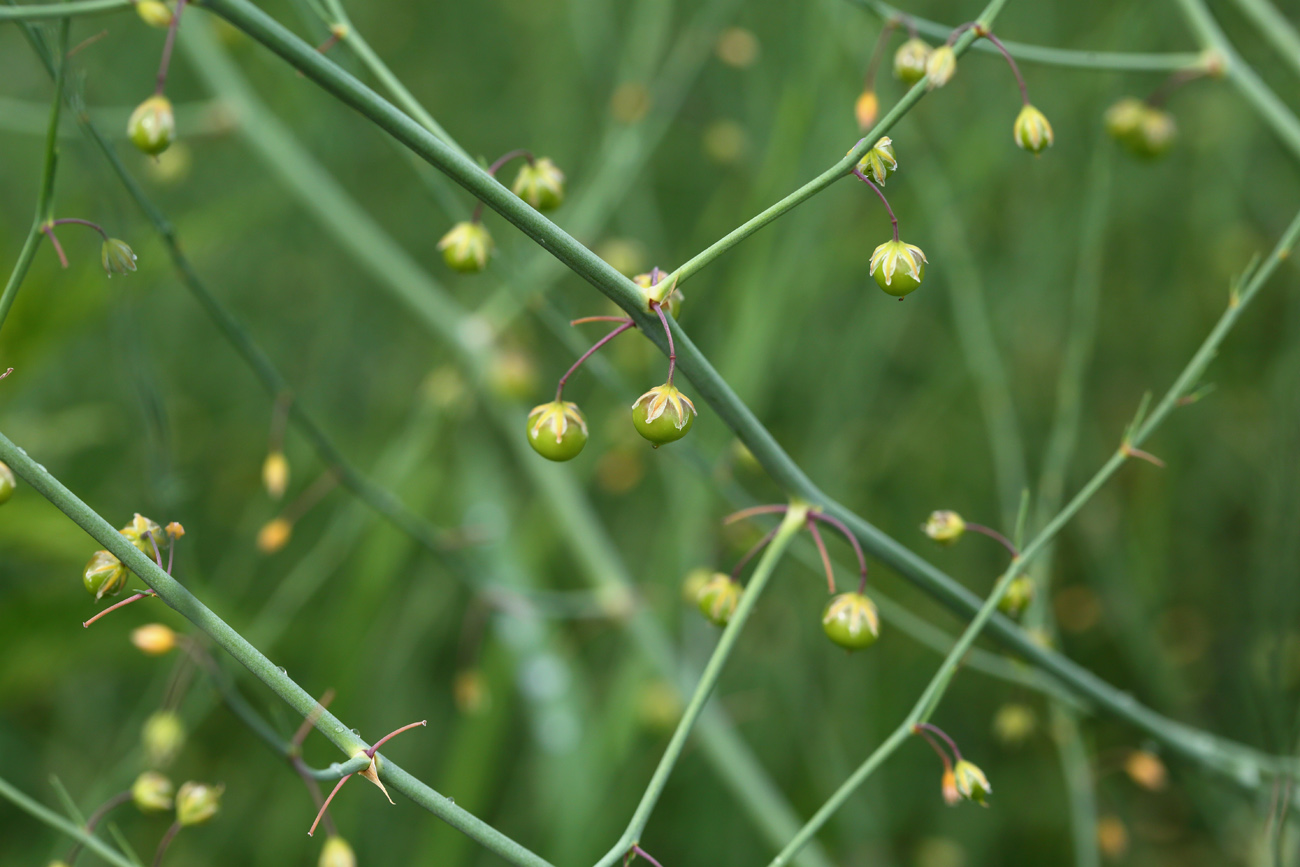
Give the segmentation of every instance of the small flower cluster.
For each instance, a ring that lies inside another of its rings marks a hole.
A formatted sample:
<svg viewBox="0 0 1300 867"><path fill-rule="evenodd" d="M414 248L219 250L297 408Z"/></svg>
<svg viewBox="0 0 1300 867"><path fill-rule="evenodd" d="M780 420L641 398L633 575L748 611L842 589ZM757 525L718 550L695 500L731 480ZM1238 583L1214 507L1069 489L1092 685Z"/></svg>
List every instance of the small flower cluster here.
<svg viewBox="0 0 1300 867"><path fill-rule="evenodd" d="M868 570L864 554L857 540L843 523L819 509L808 509L805 525L821 556L831 598L822 611L821 620L823 631L833 643L849 651L863 649L875 643L880 631L879 616L875 604L865 593ZM775 536L776 530L767 532L736 564L730 574L703 569L692 572L683 584L683 598L696 606L706 619L720 627L728 626L744 592L739 577L744 568ZM820 532L819 523L834 528L850 542L858 559L860 570L859 586L855 592L838 593L831 562ZM772 505L755 507L738 512L725 519L729 523L762 514L785 514L789 506Z"/></svg>
<svg viewBox="0 0 1300 867"><path fill-rule="evenodd" d="M538 211L548 211L558 208L563 203L565 192L565 175L548 157L535 158L529 151L515 150L502 156L487 168L488 173L495 177L497 171L512 159L522 158L526 161L511 187L513 193ZM476 273L485 269L493 249L493 242L490 234L481 221L483 204L479 201L470 220L456 223L439 241L437 245L447 266L462 273Z"/></svg>
<svg viewBox="0 0 1300 867"><path fill-rule="evenodd" d="M658 316L664 329L669 349L669 364L666 382L642 394L632 405L632 423L637 432L655 448L682 438L690 431L697 413L694 403L673 384L676 361L674 338L667 317L680 311L682 296L673 283L666 285L663 272L656 268L637 276L632 280L645 291L647 308ZM585 418L575 403L563 400L563 390L570 376L599 349L619 335L635 327L633 319L625 317L595 316L574 320L571 324L599 321L618 322L617 326L579 358L559 380L554 401L533 407L528 416L527 435L529 444L542 456L552 461L567 461L577 456L585 446L589 433Z"/></svg>
<svg viewBox="0 0 1300 867"><path fill-rule="evenodd" d="M941 779L941 792L945 802L951 807L965 799L986 807L992 788L986 776L978 766L962 757L961 752L952 738L936 726L926 721L913 726L912 732L921 737L932 747L942 760L944 770ZM935 736L948 746L953 755L952 760Z"/></svg>

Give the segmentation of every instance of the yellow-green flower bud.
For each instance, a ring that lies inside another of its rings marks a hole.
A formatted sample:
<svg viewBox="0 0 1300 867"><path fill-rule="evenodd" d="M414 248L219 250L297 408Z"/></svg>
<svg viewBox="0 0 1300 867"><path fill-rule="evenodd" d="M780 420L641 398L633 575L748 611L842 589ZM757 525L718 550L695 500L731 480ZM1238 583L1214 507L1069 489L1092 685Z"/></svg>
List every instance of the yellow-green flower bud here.
<svg viewBox="0 0 1300 867"><path fill-rule="evenodd" d="M120 239L110 238L104 241L101 247L101 263L109 278L115 273L124 274L135 271L137 258L130 246Z"/></svg>
<svg viewBox="0 0 1300 867"><path fill-rule="evenodd" d="M277 449L268 453L262 467L262 477L264 486L269 496L275 500L281 499L286 491L290 476L290 467L286 457L282 450Z"/></svg>
<svg viewBox="0 0 1300 867"><path fill-rule="evenodd" d="M104 549L93 554L83 571L83 583L88 592L92 593L97 600L107 596L113 596L120 592L127 582L128 571L115 555Z"/></svg>
<svg viewBox="0 0 1300 867"><path fill-rule="evenodd" d="M481 271L486 267L493 245L489 232L481 223L464 221L454 225L438 242L437 249L442 251L445 263L453 269L465 273L473 273Z"/></svg>
<svg viewBox="0 0 1300 867"><path fill-rule="evenodd" d="M1128 97L1120 100L1111 106L1104 115L1105 128L1110 136L1121 143L1126 143L1129 136L1133 135L1138 129L1147 110L1146 102L1134 97Z"/></svg>
<svg viewBox="0 0 1300 867"><path fill-rule="evenodd" d="M1141 123L1137 140L1131 148L1137 155L1149 158L1156 158L1161 156L1171 148L1177 136L1177 126L1172 115L1165 111L1155 108L1149 108Z"/></svg>
<svg viewBox="0 0 1300 867"><path fill-rule="evenodd" d="M962 517L954 511L948 510L937 510L932 513L922 527L923 532L932 539L946 545L950 545L959 540L965 531L966 525Z"/></svg>
<svg viewBox="0 0 1300 867"><path fill-rule="evenodd" d="M927 89L932 90L942 87L948 83L955 73L957 61L954 49L950 46L944 45L929 53L925 66L925 73L927 77Z"/></svg>
<svg viewBox="0 0 1300 867"><path fill-rule="evenodd" d="M921 249L914 245L899 241L888 241L875 249L870 261L870 272L881 289L888 294L898 297L903 297L915 290L923 281L927 259Z"/></svg>
<svg viewBox="0 0 1300 867"><path fill-rule="evenodd" d="M822 617L822 625L827 636L836 644L850 651L864 648L874 643L879 636L879 619L876 607L868 597L859 593L851 592L837 595L825 607Z"/></svg>
<svg viewBox="0 0 1300 867"><path fill-rule="evenodd" d="M1025 611L1034 597L1035 589L1033 581L1029 576L1022 575L1012 580L998 605L999 610L1013 619L1018 619Z"/></svg>
<svg viewBox="0 0 1300 867"><path fill-rule="evenodd" d="M1052 127L1043 113L1033 106L1026 104L1022 108L1013 125L1013 137L1017 145L1023 149L1037 155L1052 145L1054 138Z"/></svg>
<svg viewBox="0 0 1300 867"><path fill-rule="evenodd" d="M739 602L743 589L740 584L729 575L718 572L713 574L699 591L696 603L702 614L711 622L720 627L726 627Z"/></svg>
<svg viewBox="0 0 1300 867"><path fill-rule="evenodd" d="M151 767L159 768L167 766L176 756L185 742L185 730L179 717L175 712L165 710L154 713L146 720L142 730L142 740L147 759Z"/></svg>
<svg viewBox="0 0 1300 867"><path fill-rule="evenodd" d="M877 120L879 112L879 100L874 90L864 90L855 101L855 117L861 131L865 133L870 130Z"/></svg>
<svg viewBox="0 0 1300 867"><path fill-rule="evenodd" d="M171 102L164 95L158 94L146 99L134 110L128 121L128 135L133 144L140 150L149 155L157 155L166 150L174 141L176 133L174 113Z"/></svg>
<svg viewBox="0 0 1300 867"><path fill-rule="evenodd" d="M176 822L182 826L190 826L205 823L215 816L219 809L221 796L224 790L224 786L189 781L182 784L177 792L175 800L176 808Z"/></svg>
<svg viewBox="0 0 1300 867"><path fill-rule="evenodd" d="M7 502L12 496L16 488L16 478L11 468L0 460L0 504Z"/></svg>
<svg viewBox="0 0 1300 867"><path fill-rule="evenodd" d="M135 5L138 15L147 25L161 29L167 29L172 24L173 12L169 6L159 0L136 0Z"/></svg>
<svg viewBox="0 0 1300 867"><path fill-rule="evenodd" d="M524 201L539 211L551 210L560 206L564 198L564 188L565 174L548 158L539 158L531 163L527 163L520 169L511 190Z"/></svg>
<svg viewBox="0 0 1300 867"><path fill-rule="evenodd" d="M564 401L554 401L533 408L528 415L528 441L535 451L550 460L559 462L573 459L583 450L588 438L588 428L584 417L575 403Z"/></svg>
<svg viewBox="0 0 1300 867"><path fill-rule="evenodd" d="M858 168L861 173L879 185L884 186L888 176L897 170L898 166L890 137L881 137L869 151L859 160Z"/></svg>
<svg viewBox="0 0 1300 867"><path fill-rule="evenodd" d="M932 50L929 44L918 38L912 38L903 43L896 52L894 57L893 66L895 76L907 85L913 85L926 75L926 65Z"/></svg>
<svg viewBox="0 0 1300 867"><path fill-rule="evenodd" d="M986 800L991 791L991 785L980 768L971 762L963 759L957 762L953 771L958 792L965 798L973 801L983 806L987 806Z"/></svg>
<svg viewBox="0 0 1300 867"><path fill-rule="evenodd" d="M342 837L335 835L327 838L318 861L318 867L356 867L357 863L356 857L351 847Z"/></svg>
<svg viewBox="0 0 1300 867"><path fill-rule="evenodd" d="M155 656L164 655L176 647L176 634L172 629L162 624L154 623L144 625L132 630L130 637L131 643L146 655Z"/></svg>
<svg viewBox="0 0 1300 867"><path fill-rule="evenodd" d="M166 538L162 529L156 522L135 512L131 524L119 530L125 536L143 553L151 560L155 559L155 552L161 552Z"/></svg>
<svg viewBox="0 0 1300 867"><path fill-rule="evenodd" d="M653 388L639 397L632 407L633 424L637 431L656 447L682 438L689 432L697 412L692 402L671 383Z"/></svg>
<svg viewBox="0 0 1300 867"><path fill-rule="evenodd" d="M652 290L645 293L647 299L657 301L674 319L678 318L684 297L680 290L673 288L666 297L661 297ZM656 271L638 274L631 278L635 284L646 290L650 290L656 287L658 294L669 290L668 284L663 284L665 273Z"/></svg>
<svg viewBox="0 0 1300 867"><path fill-rule="evenodd" d="M293 526L292 522L282 517L277 517L266 523L259 531L256 541L257 548L262 553L268 555L276 553L286 545L292 536Z"/></svg>
<svg viewBox="0 0 1300 867"><path fill-rule="evenodd" d="M132 798L137 808L144 812L168 811L172 809L174 788L172 782L165 776L155 771L146 771L137 778L131 789Z"/></svg>
<svg viewBox="0 0 1300 867"><path fill-rule="evenodd" d="M714 575L713 571L705 567L700 567L690 571L683 580L681 591L683 601L693 605L698 604L700 593Z"/></svg>

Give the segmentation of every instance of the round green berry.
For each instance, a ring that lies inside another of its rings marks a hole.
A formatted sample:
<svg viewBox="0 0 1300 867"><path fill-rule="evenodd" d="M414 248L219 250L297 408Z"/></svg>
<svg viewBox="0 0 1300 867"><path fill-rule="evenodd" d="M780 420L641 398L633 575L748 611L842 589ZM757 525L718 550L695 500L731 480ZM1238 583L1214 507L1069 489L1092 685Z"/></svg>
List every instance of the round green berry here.
<svg viewBox="0 0 1300 867"><path fill-rule="evenodd" d="M95 551L83 571L83 583L86 589L98 599L107 596L115 595L122 590L126 583L128 572L115 555L105 550Z"/></svg>
<svg viewBox="0 0 1300 867"><path fill-rule="evenodd" d="M868 597L859 593L851 592L837 595L827 604L822 617L823 628L827 636L837 645L851 651L868 647L877 640L879 633L879 619L876 607Z"/></svg>
<svg viewBox="0 0 1300 867"><path fill-rule="evenodd" d="M919 247L896 240L879 245L873 253L870 263L870 272L881 289L889 294L900 298L909 294L921 285L924 278L926 259L925 255Z"/></svg>
<svg viewBox="0 0 1300 867"><path fill-rule="evenodd" d="M726 627L738 604L743 589L739 583L729 575L719 572L713 574L698 591L696 602L701 613L711 622L720 627Z"/></svg>
<svg viewBox="0 0 1300 867"><path fill-rule="evenodd" d="M529 444L541 455L550 460L560 462L572 459L582 451L588 439L588 432L585 418L574 403L557 401L535 407L529 414L527 431Z"/></svg>
<svg viewBox="0 0 1300 867"><path fill-rule="evenodd" d="M673 385L667 384L652 389L641 396L632 406L633 424L640 435L657 447L680 439L688 433L692 426L697 413L692 402Z"/></svg>

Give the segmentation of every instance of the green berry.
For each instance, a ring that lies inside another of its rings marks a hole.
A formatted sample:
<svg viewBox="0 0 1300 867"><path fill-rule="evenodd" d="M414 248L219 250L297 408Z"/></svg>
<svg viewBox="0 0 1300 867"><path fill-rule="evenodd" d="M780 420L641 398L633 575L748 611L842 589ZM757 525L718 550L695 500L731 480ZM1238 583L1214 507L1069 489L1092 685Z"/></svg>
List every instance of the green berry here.
<svg viewBox="0 0 1300 867"><path fill-rule="evenodd" d="M128 135L133 144L145 154L156 156L166 150L172 143L176 134L174 114L171 102L159 93L144 100L133 112L128 121Z"/></svg>
<svg viewBox="0 0 1300 867"><path fill-rule="evenodd" d="M870 272L881 289L888 294L901 298L918 288L923 280L927 259L919 247L899 241L890 241L878 246L873 253L870 264Z"/></svg>
<svg viewBox="0 0 1300 867"><path fill-rule="evenodd" d="M547 459L558 462L570 460L581 452L588 439L588 431L585 419L574 402L555 401L534 407L528 417L528 440L533 449Z"/></svg>
<svg viewBox="0 0 1300 867"><path fill-rule="evenodd" d="M83 582L86 589L98 599L118 594L126 584L128 571L115 555L107 550L95 551L83 571Z"/></svg>
<svg viewBox="0 0 1300 867"><path fill-rule="evenodd" d="M514 193L538 211L552 210L560 206L564 198L564 188L565 174L548 158L539 158L521 168L512 187Z"/></svg>
<svg viewBox="0 0 1300 867"><path fill-rule="evenodd" d="M693 424L697 412L692 402L673 385L667 384L653 388L642 395L632 406L633 424L639 434L657 447L680 439L688 433Z"/></svg>
<svg viewBox="0 0 1300 867"><path fill-rule="evenodd" d="M720 627L726 627L737 606L743 590L740 584L729 575L719 572L713 574L698 592L697 605L702 614L711 622Z"/></svg>
<svg viewBox="0 0 1300 867"><path fill-rule="evenodd" d="M464 221L454 225L438 242L437 249L442 251L445 263L454 270L464 273L473 273L481 271L486 267L493 245L489 232L481 223Z"/></svg>
<svg viewBox="0 0 1300 867"><path fill-rule="evenodd" d="M851 651L868 647L877 640L879 633L879 619L876 607L868 597L859 593L851 592L837 595L827 604L822 616L823 629L830 640L841 647Z"/></svg>
<svg viewBox="0 0 1300 867"><path fill-rule="evenodd" d="M899 80L908 85L913 85L926 75L926 64L931 52L931 47L924 41L918 38L913 38L903 43L896 52L894 58L894 74Z"/></svg>
<svg viewBox="0 0 1300 867"><path fill-rule="evenodd" d="M12 496L16 488L16 479L14 474L10 467L3 462L0 462L0 504L7 502Z"/></svg>
<svg viewBox="0 0 1300 867"><path fill-rule="evenodd" d="M1022 575L1013 580L1000 600L998 605L998 609L1012 619L1019 619L1033 599L1035 591L1034 584L1030 577Z"/></svg>

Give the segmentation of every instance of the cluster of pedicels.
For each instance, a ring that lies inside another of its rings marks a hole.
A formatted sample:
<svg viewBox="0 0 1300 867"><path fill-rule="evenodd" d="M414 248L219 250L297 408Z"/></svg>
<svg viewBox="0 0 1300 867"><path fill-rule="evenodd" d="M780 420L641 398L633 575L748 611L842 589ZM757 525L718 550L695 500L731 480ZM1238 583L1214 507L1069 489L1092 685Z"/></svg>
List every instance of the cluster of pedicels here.
<svg viewBox="0 0 1300 867"><path fill-rule="evenodd" d="M536 210L545 211L556 209L563 203L565 191L565 175L548 157L537 158L529 151L520 149L507 152L487 167L488 174L494 176L507 163L517 158L525 160L511 188L513 193ZM454 270L465 273L476 273L485 269L493 249L493 242L490 234L482 222L483 204L480 200L476 205L470 220L456 223L439 241L437 247L442 253L444 262Z"/></svg>
<svg viewBox="0 0 1300 867"><path fill-rule="evenodd" d="M865 594L868 570L864 554L857 540L842 522L818 508L807 510L805 525L820 555L826 576L829 599L821 614L822 630L832 642L850 652L873 645L879 636L879 616L875 603ZM729 573L698 569L687 576L682 590L685 601L696 606L705 619L720 627L727 626L736 610L744 590L739 580L744 568L777 535L775 527L763 535L737 562ZM853 547L861 570L857 590L839 594L830 558L818 527L824 524L841 533ZM784 515L790 506L775 504L751 507L732 514L725 519L726 524L761 515Z"/></svg>
<svg viewBox="0 0 1300 867"><path fill-rule="evenodd" d="M665 383L642 394L632 405L632 422L636 431L656 448L683 438L692 427L697 411L692 401L674 385L676 359L674 339L667 316L677 317L683 298L674 281L667 281L663 272L655 268L647 273L638 275L632 280L644 291L648 310L657 315L664 329L669 349L668 371ZM563 390L568 380L587 359L617 336L635 327L635 322L630 317L592 316L573 320L572 325L594 322L616 322L616 327L598 341L578 359L559 380L554 401L533 407L527 418L527 435L530 445L542 456L554 461L567 461L577 456L586 444L589 432L585 418L576 404L563 399Z"/></svg>

